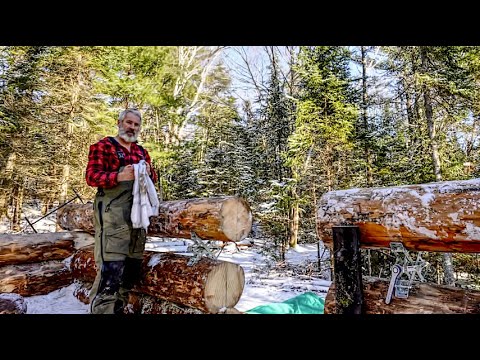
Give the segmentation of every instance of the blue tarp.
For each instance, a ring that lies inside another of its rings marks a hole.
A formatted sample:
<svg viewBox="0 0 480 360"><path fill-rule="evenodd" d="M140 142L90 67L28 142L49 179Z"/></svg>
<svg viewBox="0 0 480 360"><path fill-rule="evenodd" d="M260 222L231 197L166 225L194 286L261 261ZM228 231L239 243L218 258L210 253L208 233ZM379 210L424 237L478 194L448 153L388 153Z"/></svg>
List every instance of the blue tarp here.
<svg viewBox="0 0 480 360"><path fill-rule="evenodd" d="M311 292L307 292L279 303L272 303L258 306L245 312L248 314L324 314L324 299Z"/></svg>

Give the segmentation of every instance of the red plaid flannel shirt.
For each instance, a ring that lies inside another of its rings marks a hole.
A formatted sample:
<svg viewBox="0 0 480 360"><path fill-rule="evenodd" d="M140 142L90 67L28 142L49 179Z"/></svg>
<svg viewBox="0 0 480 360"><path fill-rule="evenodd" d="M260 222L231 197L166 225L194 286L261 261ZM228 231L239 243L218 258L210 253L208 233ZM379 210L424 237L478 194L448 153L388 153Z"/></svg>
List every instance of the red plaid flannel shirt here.
<svg viewBox="0 0 480 360"><path fill-rule="evenodd" d="M117 175L120 165L120 161L117 156L116 148L106 136L105 138L90 146L86 171L86 180L87 184L93 187L112 188L118 184L117 179ZM120 148L123 152L125 157L125 165L135 164L144 158L142 151L136 143L132 143L129 151L121 145ZM145 149L145 161L150 165L151 171L151 180L155 183L157 179L157 175L151 164L151 159L146 149Z"/></svg>

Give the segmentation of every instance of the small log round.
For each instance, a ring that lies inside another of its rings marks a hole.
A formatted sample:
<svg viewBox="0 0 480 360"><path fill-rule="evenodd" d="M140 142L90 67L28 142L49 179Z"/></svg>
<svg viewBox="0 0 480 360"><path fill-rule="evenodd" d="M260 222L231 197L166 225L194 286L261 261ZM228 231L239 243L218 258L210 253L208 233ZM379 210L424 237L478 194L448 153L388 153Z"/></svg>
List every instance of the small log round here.
<svg viewBox="0 0 480 360"><path fill-rule="evenodd" d="M27 314L27 305L24 298L21 295L13 293L0 293L0 314Z"/></svg>

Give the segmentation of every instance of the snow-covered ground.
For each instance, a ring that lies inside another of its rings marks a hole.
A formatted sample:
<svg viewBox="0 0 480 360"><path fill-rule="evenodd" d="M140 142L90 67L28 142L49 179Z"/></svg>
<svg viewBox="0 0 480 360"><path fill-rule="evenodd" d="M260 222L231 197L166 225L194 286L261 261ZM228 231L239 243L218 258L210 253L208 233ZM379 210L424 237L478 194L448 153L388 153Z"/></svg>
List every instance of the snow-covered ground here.
<svg viewBox="0 0 480 360"><path fill-rule="evenodd" d="M245 286L241 297L235 308L243 312L258 306L274 302L281 302L306 292L312 292L324 298L331 283L327 280L319 278L317 274L317 244L307 244L299 245L297 249L287 251L285 262L276 263L261 254L262 245L255 245L246 249L239 250L229 246L224 249L218 258L225 261L229 261L240 265L245 270ZM29 297L24 297L27 304L27 314L88 314L90 308L81 302L73 295L74 285L59 289L48 294Z"/></svg>

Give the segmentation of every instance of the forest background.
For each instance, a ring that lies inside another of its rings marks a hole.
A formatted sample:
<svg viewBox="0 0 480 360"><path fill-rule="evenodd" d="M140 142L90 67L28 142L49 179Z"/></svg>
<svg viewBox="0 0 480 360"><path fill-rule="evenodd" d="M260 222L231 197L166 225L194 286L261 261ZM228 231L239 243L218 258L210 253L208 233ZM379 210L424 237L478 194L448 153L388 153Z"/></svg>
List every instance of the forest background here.
<svg viewBox="0 0 480 360"><path fill-rule="evenodd" d="M95 192L84 180L89 145L108 135L115 135L119 110L129 107L138 107L143 115L140 143L148 149L160 176L156 187L161 200L228 195L243 196L251 206L255 219L252 236L269 240L271 258L281 261L287 249L301 243L316 243L315 216L317 200L327 191L360 187L380 187L479 177L480 46L274 46L256 47L198 46L0 46L0 217L10 223L9 232L31 232L32 228L22 225L24 206L39 206L45 214L79 194L85 200L92 200ZM429 280L450 285L476 287L480 285L480 262L477 254L427 253L426 258L433 267ZM388 277L390 267L385 265L392 257L385 251L362 250L365 274ZM328 259L323 266L332 267Z"/></svg>

